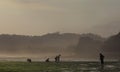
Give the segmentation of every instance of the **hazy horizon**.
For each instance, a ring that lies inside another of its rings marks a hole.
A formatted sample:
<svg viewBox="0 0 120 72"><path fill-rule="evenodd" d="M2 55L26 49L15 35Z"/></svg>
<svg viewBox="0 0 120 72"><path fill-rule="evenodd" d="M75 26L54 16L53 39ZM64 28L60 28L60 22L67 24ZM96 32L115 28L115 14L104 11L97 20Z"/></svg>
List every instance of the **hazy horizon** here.
<svg viewBox="0 0 120 72"><path fill-rule="evenodd" d="M0 35L0 54L5 56L10 55L10 56L20 54L20 56L27 54L29 54L29 56L36 55L40 56L41 54L45 54L50 55L51 53L51 56L57 53L62 53L62 55L67 57L70 58L74 57L87 58L97 58L97 56L105 44L107 45L103 48L106 48L106 54L111 54L112 58L119 57L119 44L116 48L116 43L119 43L119 41L117 37L119 38L120 26L120 0L0 0L0 34L10 34L10 35ZM109 41L109 36L114 36L116 37L111 40ZM29 35L34 37L24 36L18 36L20 35ZM60 34L56 32L64 33L68 33L66 34ZM15 35L11 36L11 33L12 34L16 34L16 37ZM107 42L105 43L104 41L108 41L108 43ZM92 34L87 34L89 33L94 33ZM53 34L48 34L48 33L52 33ZM110 45L109 42L111 43ZM108 46L111 45L110 47ZM111 52L108 51L110 50ZM87 54L90 53L92 54Z"/></svg>
<svg viewBox="0 0 120 72"><path fill-rule="evenodd" d="M94 31L94 28L94 27L103 25L104 28L104 25L111 25L112 22L114 26L114 22L118 24L120 23L120 1L118 0L0 0L0 23L0 34L8 34L27 35L43 35L49 33L57 32L66 33L86 33L90 31L92 34L92 31L88 30L93 28ZM93 33L97 33L103 36L109 36L114 34L115 31L116 33L120 31L119 28L114 31L111 31L115 29L113 28L112 27L110 32L108 32L100 31L95 29L95 30L99 32L95 32ZM117 25L116 27L118 27Z"/></svg>

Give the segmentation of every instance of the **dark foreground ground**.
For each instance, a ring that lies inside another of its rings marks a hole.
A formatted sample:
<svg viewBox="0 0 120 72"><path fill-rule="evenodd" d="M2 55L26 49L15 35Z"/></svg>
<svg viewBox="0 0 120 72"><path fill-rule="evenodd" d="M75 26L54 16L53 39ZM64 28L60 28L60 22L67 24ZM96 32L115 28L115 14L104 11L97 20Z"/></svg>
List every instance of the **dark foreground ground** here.
<svg viewBox="0 0 120 72"><path fill-rule="evenodd" d="M99 63L97 62L67 62L57 63L59 64L52 62L50 63L38 62L29 63L25 62L0 62L0 72L120 72L120 62L106 62L105 66L104 64L104 69L102 68L101 67Z"/></svg>

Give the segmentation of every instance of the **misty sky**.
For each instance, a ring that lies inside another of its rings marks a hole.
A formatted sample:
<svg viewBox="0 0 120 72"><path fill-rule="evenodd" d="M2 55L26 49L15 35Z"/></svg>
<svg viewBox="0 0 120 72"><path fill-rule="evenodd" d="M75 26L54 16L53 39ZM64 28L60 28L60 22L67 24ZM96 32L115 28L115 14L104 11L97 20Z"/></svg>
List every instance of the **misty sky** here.
<svg viewBox="0 0 120 72"><path fill-rule="evenodd" d="M52 32L58 32L56 31L65 32L80 33L87 29L97 25L103 24L107 24L111 22L112 21L119 21L120 17L120 0L0 0L0 34L4 33L5 34L13 34L32 35L40 35Z"/></svg>

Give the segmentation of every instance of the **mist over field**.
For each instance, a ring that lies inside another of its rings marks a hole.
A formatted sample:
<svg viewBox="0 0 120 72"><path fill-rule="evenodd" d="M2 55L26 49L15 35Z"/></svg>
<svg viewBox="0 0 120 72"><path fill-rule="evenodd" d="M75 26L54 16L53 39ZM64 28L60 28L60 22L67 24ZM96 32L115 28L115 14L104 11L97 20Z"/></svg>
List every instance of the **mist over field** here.
<svg viewBox="0 0 120 72"><path fill-rule="evenodd" d="M120 0L0 0L0 72L120 72Z"/></svg>
<svg viewBox="0 0 120 72"><path fill-rule="evenodd" d="M12 58L16 57L27 58L33 57L34 58L39 58L44 59L49 58L53 59L56 55L60 54L62 55L62 59L87 60L95 60L99 59L99 53L103 53L104 54L106 59L120 59L120 28L120 0L0 0L0 56L1 60L4 57Z"/></svg>
<svg viewBox="0 0 120 72"><path fill-rule="evenodd" d="M119 54L120 48L119 50L120 44L119 46L120 40L120 33L116 35L114 35L108 38L101 37L101 36L89 33L90 34L84 34L66 33L61 33L57 32L55 33L51 33L41 36L33 36L15 35L0 35L0 57L3 58L22 58L37 58L42 60L47 58L51 58L53 60L56 55L61 54L63 60L98 60L100 51L101 52L104 53L106 57L106 59L112 59L116 60L120 59L120 52Z"/></svg>

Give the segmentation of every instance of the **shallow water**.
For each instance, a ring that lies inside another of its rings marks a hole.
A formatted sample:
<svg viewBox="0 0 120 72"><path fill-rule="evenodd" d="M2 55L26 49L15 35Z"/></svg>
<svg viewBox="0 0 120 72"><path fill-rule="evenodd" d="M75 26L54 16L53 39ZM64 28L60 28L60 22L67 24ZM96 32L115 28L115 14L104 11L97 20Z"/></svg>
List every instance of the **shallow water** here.
<svg viewBox="0 0 120 72"><path fill-rule="evenodd" d="M56 63L52 62L48 63L42 62L34 62L30 63L24 62L0 62L0 72L120 72L120 62L106 62L104 66L102 68L101 65L100 66L99 62L66 62Z"/></svg>

